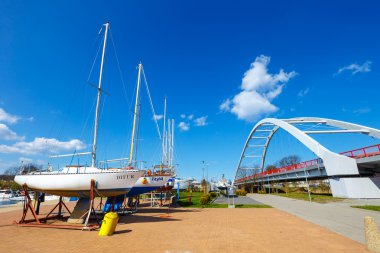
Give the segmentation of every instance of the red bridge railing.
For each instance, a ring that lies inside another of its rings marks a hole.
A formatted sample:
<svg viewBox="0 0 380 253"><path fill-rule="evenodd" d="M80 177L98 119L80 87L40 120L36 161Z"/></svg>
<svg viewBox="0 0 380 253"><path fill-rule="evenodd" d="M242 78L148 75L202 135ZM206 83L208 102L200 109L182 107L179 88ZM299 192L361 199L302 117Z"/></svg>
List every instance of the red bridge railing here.
<svg viewBox="0 0 380 253"><path fill-rule="evenodd" d="M352 158L358 159L359 158L367 157L376 155L380 155L380 144L375 144L377 145L374 145L357 149L352 150L340 153L342 155L348 156Z"/></svg>
<svg viewBox="0 0 380 253"><path fill-rule="evenodd" d="M255 178L266 177L264 176L295 170L301 169L312 166L317 165L320 160L319 158L311 160L292 165L286 166L279 168L277 168L252 175L241 178L235 181L237 182L237 183L246 181ZM342 155L357 159L367 157L378 155L380 155L380 144L376 144L376 145L369 146L340 153Z"/></svg>

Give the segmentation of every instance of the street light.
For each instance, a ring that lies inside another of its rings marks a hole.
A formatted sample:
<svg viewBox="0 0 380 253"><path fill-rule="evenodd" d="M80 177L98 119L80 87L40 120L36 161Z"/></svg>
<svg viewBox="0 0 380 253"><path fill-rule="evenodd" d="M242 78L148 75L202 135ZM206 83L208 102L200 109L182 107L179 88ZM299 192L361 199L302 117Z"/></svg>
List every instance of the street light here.
<svg viewBox="0 0 380 253"><path fill-rule="evenodd" d="M203 174L203 178L206 182L206 187L208 190L208 165L210 164L206 163L204 162L206 161L202 161L202 168ZM205 177L205 173L204 175L205 170L206 168L206 180Z"/></svg>
<svg viewBox="0 0 380 253"><path fill-rule="evenodd" d="M203 175L203 179L205 179L205 178L204 169L205 171L204 165L204 161L202 161L202 169Z"/></svg>

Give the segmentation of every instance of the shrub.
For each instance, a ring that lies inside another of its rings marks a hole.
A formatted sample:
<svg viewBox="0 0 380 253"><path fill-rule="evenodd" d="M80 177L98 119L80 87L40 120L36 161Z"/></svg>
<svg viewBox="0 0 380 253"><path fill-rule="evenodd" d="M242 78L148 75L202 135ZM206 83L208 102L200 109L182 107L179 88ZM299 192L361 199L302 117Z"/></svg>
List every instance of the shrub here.
<svg viewBox="0 0 380 253"><path fill-rule="evenodd" d="M266 194L266 190L264 189L262 190L258 190L258 194Z"/></svg>
<svg viewBox="0 0 380 253"><path fill-rule="evenodd" d="M319 187L323 193L324 192L330 193L330 186L326 183L322 181L319 185Z"/></svg>
<svg viewBox="0 0 380 253"><path fill-rule="evenodd" d="M213 199L217 197L217 193L215 192L210 192L209 194L211 199Z"/></svg>
<svg viewBox="0 0 380 253"><path fill-rule="evenodd" d="M208 204L210 200L210 196L208 195L205 195L201 196L200 200L200 204L203 205L204 205Z"/></svg>
<svg viewBox="0 0 380 253"><path fill-rule="evenodd" d="M235 193L236 193L237 196L246 196L247 194L247 192L243 189L237 189Z"/></svg>
<svg viewBox="0 0 380 253"><path fill-rule="evenodd" d="M18 184L12 180L0 180L0 189L6 189L11 188L13 190L18 190L22 189L21 185Z"/></svg>

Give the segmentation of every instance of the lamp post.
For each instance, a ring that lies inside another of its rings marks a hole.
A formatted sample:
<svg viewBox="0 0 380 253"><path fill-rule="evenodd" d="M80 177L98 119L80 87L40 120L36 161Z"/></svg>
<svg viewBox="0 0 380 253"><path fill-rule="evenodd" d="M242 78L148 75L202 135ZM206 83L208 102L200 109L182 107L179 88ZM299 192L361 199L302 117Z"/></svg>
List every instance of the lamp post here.
<svg viewBox="0 0 380 253"><path fill-rule="evenodd" d="M208 190L208 165L210 164L206 163L205 162L203 159L202 163L203 179L204 181L205 179L206 185L205 194ZM205 168L206 170L206 179L205 176Z"/></svg>
<svg viewBox="0 0 380 253"><path fill-rule="evenodd" d="M204 161L202 161L202 169L203 177L201 178L205 179L205 172L204 174L205 169L204 165Z"/></svg>

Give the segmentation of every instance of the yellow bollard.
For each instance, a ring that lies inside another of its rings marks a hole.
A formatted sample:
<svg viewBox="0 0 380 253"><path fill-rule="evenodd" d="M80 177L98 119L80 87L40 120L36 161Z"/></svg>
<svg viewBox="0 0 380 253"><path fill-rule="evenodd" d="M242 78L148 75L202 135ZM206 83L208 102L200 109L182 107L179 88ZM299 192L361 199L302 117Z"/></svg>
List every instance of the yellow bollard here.
<svg viewBox="0 0 380 253"><path fill-rule="evenodd" d="M99 236L109 236L113 234L116 228L116 226L118 222L118 214L115 212L110 212L105 215L101 225L101 227L99 231Z"/></svg>

